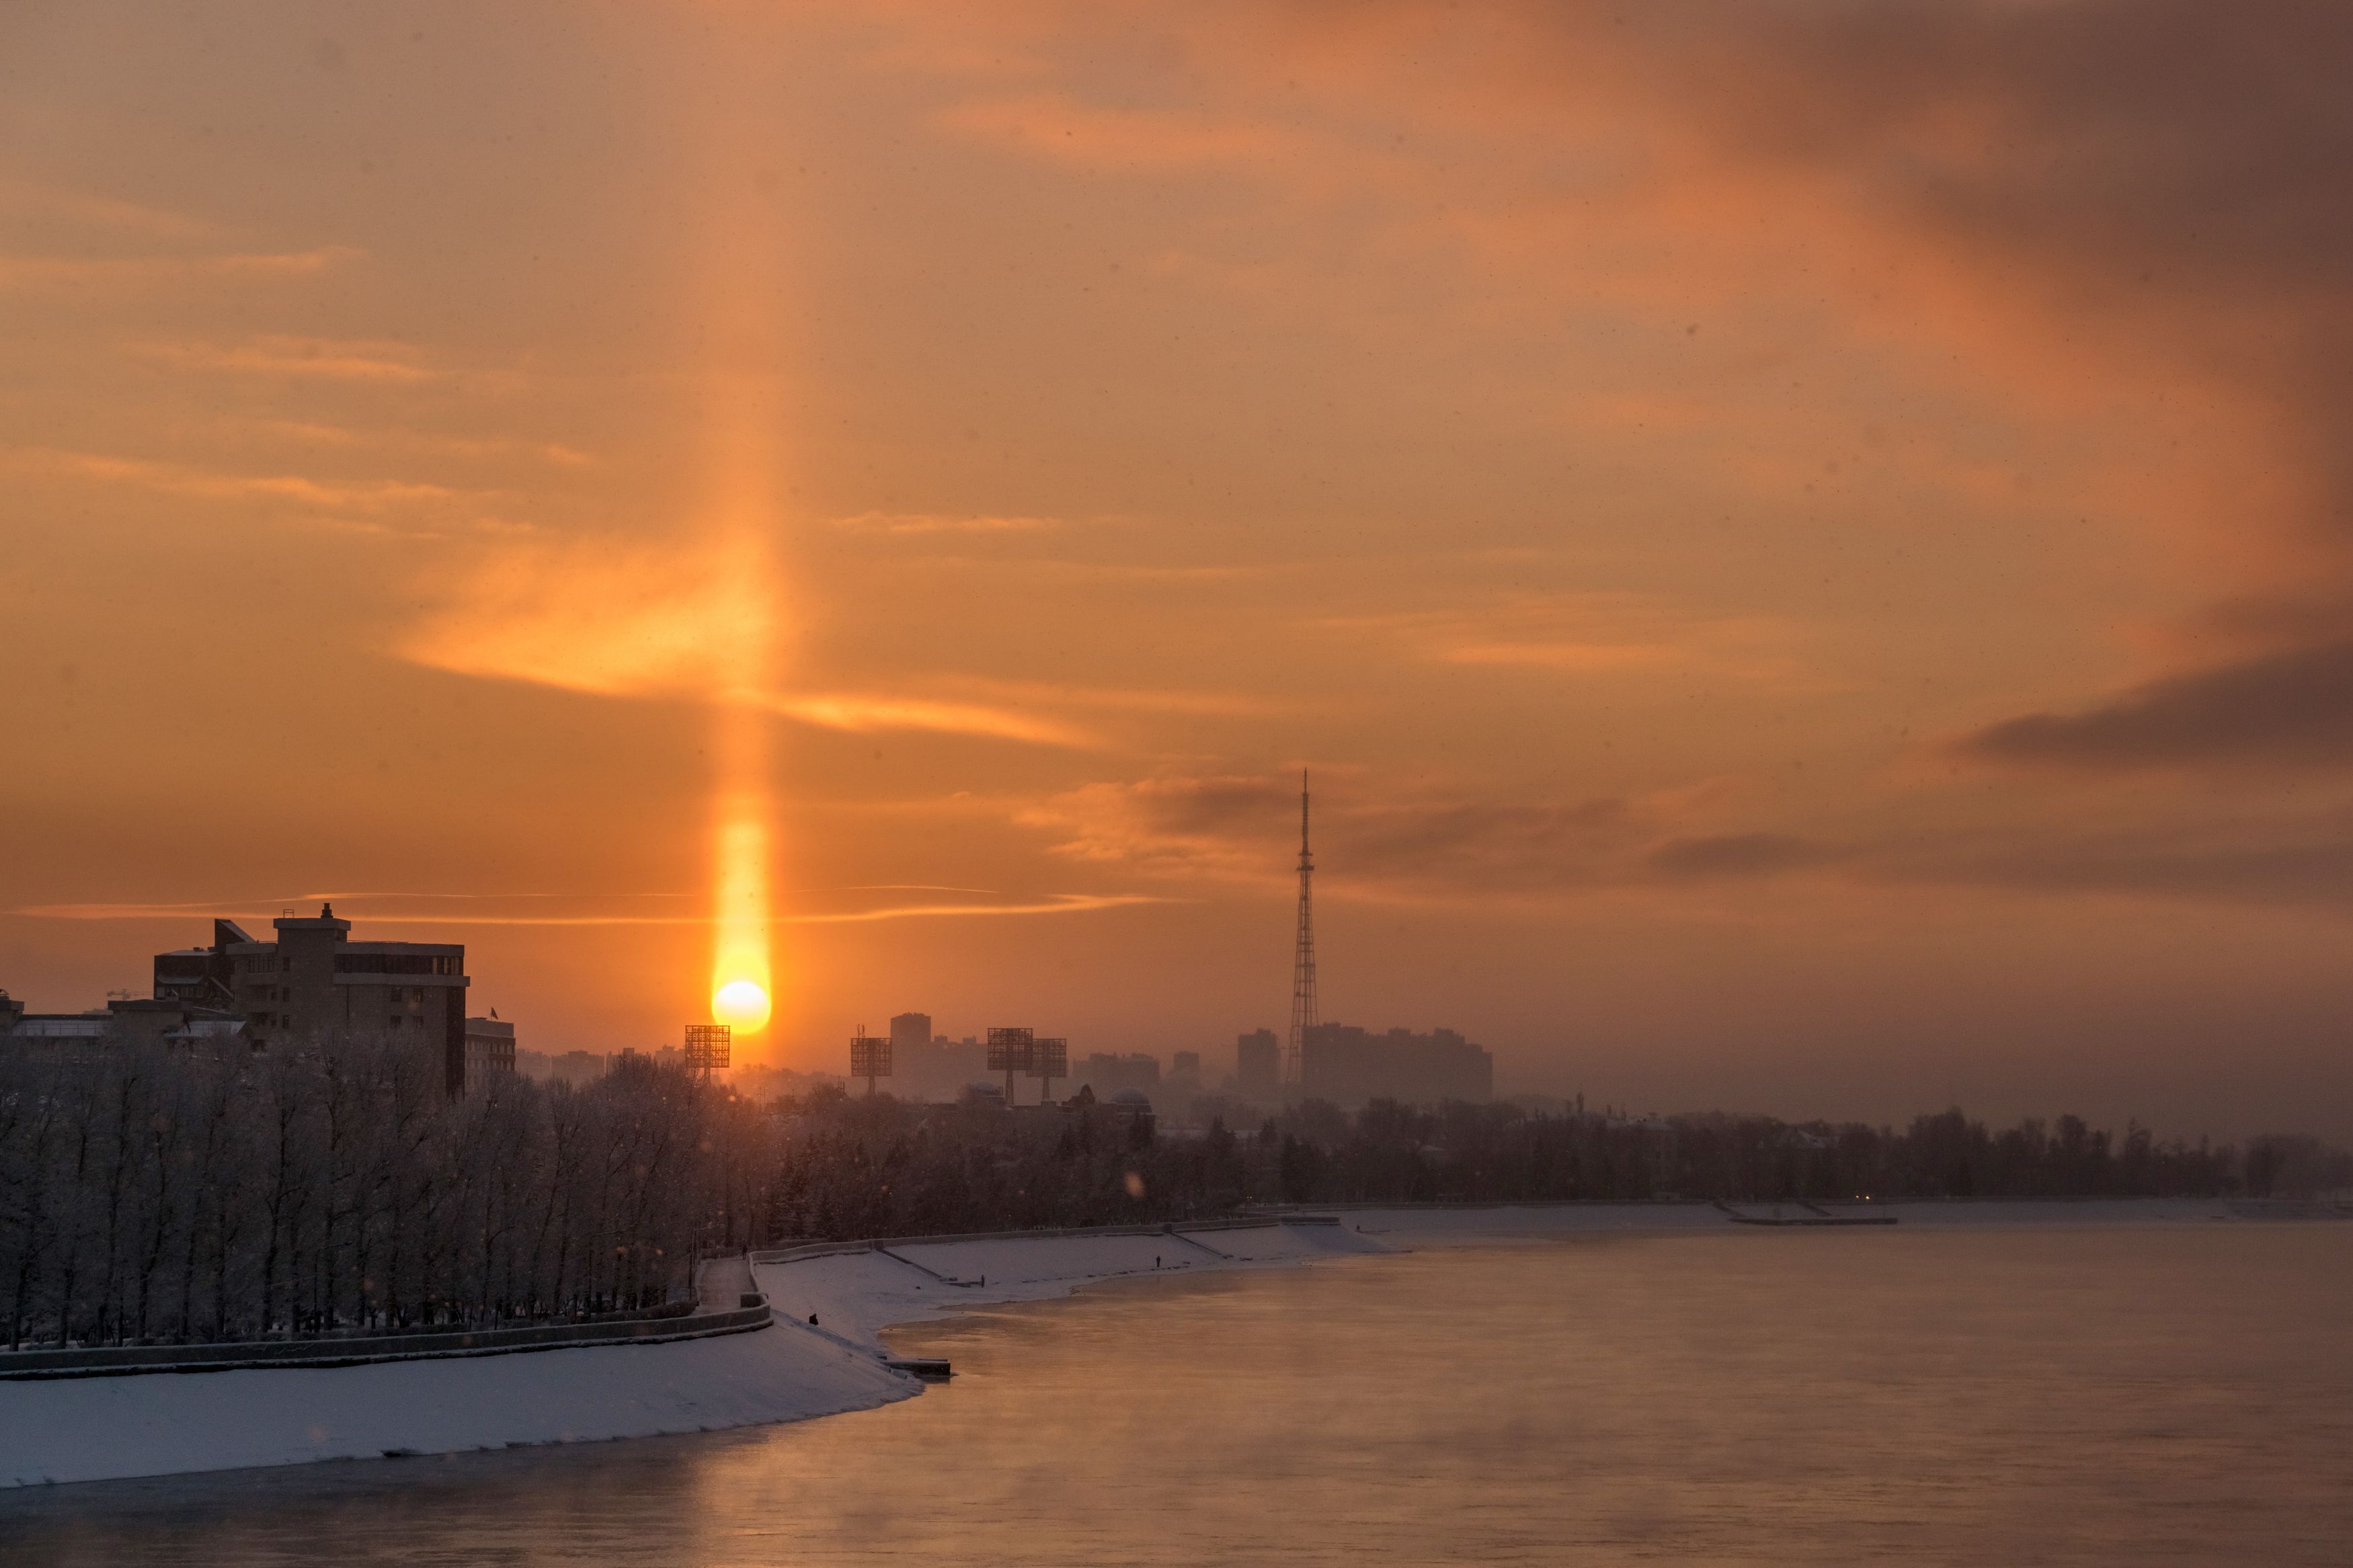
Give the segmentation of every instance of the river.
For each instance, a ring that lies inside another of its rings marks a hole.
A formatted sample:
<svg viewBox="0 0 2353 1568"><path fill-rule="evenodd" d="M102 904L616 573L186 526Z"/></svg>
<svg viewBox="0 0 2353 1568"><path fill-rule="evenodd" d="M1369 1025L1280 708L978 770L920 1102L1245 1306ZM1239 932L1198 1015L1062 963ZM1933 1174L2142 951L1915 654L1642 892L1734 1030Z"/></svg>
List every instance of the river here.
<svg viewBox="0 0 2353 1568"><path fill-rule="evenodd" d="M2353 1541L2353 1225L2236 1225L2063 1229L1784 1231L1558 1242L1337 1260L1316 1268L1127 1283L902 1331L900 1349L953 1358L959 1376L913 1402L795 1426L587 1446L48 1489L0 1497L0 1559L47 1564L629 1564L1616 1563L2343 1563Z"/></svg>

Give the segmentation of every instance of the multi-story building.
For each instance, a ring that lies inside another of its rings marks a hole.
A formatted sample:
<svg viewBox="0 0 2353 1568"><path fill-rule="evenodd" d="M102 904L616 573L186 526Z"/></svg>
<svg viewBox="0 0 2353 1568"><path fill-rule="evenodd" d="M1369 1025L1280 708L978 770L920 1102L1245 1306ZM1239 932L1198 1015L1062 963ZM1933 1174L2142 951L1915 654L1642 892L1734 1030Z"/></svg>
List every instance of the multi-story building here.
<svg viewBox="0 0 2353 1568"><path fill-rule="evenodd" d="M910 1011L892 1017L889 1024L894 1065L891 1090L902 1099L948 1100L956 1100L964 1089L987 1073L985 1044L976 1037L965 1037L961 1041L933 1033L933 1016Z"/></svg>
<svg viewBox="0 0 2353 1568"><path fill-rule="evenodd" d="M217 1048L244 1044L244 1023L227 1011L172 1000L114 996L103 1007L76 1014L35 1014L0 990L0 1044L68 1059L94 1059L126 1044Z"/></svg>
<svg viewBox="0 0 2353 1568"><path fill-rule="evenodd" d="M468 1092L484 1092L495 1080L515 1078L517 1066L515 1027L513 1023L491 1017L470 1017L464 1020L464 1087Z"/></svg>
<svg viewBox="0 0 2353 1568"><path fill-rule="evenodd" d="M1263 1028L1237 1037L1236 1087L1242 1099L1260 1103L1278 1102L1282 1098L1282 1044L1272 1030Z"/></svg>
<svg viewBox="0 0 2353 1568"><path fill-rule="evenodd" d="M274 921L275 941L257 941L232 921L216 920L213 945L157 954L153 964L156 999L223 1006L244 1020L248 1036L257 1047L281 1040L327 1042L364 1037L412 1042L429 1051L440 1064L447 1093L463 1093L468 1059L464 947L457 944L350 941L351 925L323 905L317 918L285 916Z"/></svg>
<svg viewBox="0 0 2353 1568"><path fill-rule="evenodd" d="M1362 1028L1324 1023L1308 1029L1303 1043L1301 1095L1350 1106L1376 1099L1393 1099L1415 1104L1431 1104L1449 1100L1483 1102L1493 1096L1493 1059L1490 1053L1451 1030L1440 1027L1424 1036L1398 1027L1376 1035Z"/></svg>

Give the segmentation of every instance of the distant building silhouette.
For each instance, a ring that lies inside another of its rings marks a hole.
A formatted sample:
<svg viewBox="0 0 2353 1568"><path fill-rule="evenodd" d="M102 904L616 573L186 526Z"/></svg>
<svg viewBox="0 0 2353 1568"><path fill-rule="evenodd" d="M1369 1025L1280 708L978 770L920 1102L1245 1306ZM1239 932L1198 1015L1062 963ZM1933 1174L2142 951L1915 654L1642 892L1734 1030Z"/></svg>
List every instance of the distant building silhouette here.
<svg viewBox="0 0 2353 1568"><path fill-rule="evenodd" d="M893 1016L890 1021L892 1063L892 1092L904 1100L955 1100L965 1088L986 1070L986 1046L976 1037L958 1041L933 1032L933 1016L916 1011Z"/></svg>
<svg viewBox="0 0 2353 1568"><path fill-rule="evenodd" d="M1237 1037L1237 1090L1246 1100L1261 1102L1276 1102L1282 1099L1282 1044L1272 1030L1264 1028Z"/></svg>
<svg viewBox="0 0 2353 1568"><path fill-rule="evenodd" d="M1321 1023L1306 1032L1303 1049L1301 1094L1352 1107L1377 1098L1422 1104L1455 1100L1482 1102L1493 1098L1493 1059L1491 1054L1451 1029L1440 1028L1424 1035L1398 1027L1377 1035L1356 1026Z"/></svg>
<svg viewBox="0 0 2353 1568"><path fill-rule="evenodd" d="M1132 1089L1146 1094L1159 1087L1161 1073L1158 1058L1145 1054L1117 1055L1106 1053L1094 1053L1072 1065L1071 1079L1075 1085L1091 1088L1096 1100L1108 1101L1123 1090Z"/></svg>

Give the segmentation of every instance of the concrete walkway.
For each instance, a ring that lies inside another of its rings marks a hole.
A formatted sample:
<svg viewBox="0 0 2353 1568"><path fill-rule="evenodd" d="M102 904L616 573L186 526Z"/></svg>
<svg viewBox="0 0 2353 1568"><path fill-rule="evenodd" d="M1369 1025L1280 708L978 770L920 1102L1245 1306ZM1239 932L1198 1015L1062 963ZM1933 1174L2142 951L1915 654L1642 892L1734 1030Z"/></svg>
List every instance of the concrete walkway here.
<svg viewBox="0 0 2353 1568"><path fill-rule="evenodd" d="M738 1308L743 1296L757 1289L748 1259L742 1255L707 1259L701 1264L697 1276L698 1310L704 1312L734 1310Z"/></svg>

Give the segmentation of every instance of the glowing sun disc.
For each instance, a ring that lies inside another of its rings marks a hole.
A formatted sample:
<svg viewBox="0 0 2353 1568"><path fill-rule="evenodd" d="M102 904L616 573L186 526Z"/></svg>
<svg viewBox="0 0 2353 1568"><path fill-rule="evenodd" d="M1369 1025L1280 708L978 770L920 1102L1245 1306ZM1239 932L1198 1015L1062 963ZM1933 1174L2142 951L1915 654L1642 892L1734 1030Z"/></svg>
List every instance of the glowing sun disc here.
<svg viewBox="0 0 2353 1568"><path fill-rule="evenodd" d="M714 1021L749 1031L758 1030L767 1023L771 1015L771 1002L765 989L751 980L736 980L721 986L712 997L712 1013Z"/></svg>

